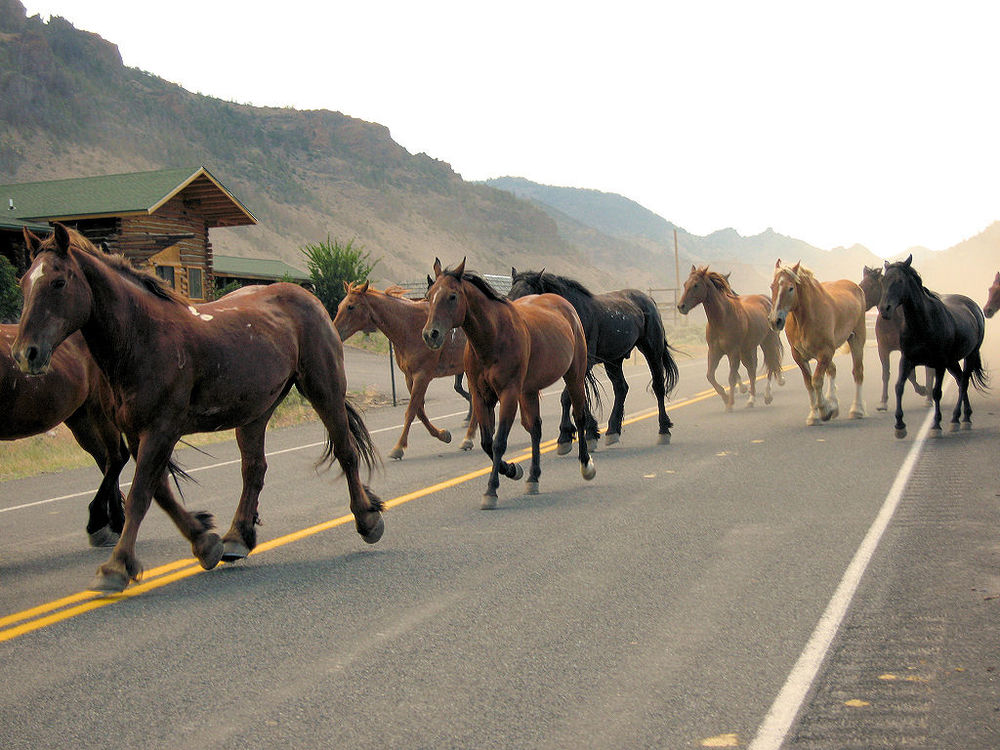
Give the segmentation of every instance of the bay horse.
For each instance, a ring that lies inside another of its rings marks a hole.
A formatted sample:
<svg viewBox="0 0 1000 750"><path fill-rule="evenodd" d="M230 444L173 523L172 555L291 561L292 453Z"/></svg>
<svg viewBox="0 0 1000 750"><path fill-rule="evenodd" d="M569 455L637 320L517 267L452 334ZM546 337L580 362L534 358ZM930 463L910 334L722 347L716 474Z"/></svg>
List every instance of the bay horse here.
<svg viewBox="0 0 1000 750"><path fill-rule="evenodd" d="M474 416L479 425L482 448L493 462L481 508L496 508L499 474L518 481L524 474L519 464L503 462L511 426L520 407L521 423L531 437L531 465L526 483L526 494L537 494L540 469L541 418L539 412L539 392L562 377L569 392L574 421L579 434L579 459L583 478L590 481L597 473L583 432L589 410L589 394L593 392L593 379L588 377L587 344L580 318L569 301L555 294L534 295L511 301L499 295L480 275L465 271L466 259L455 268L443 270L437 258L434 263L435 280L428 292L429 310L422 337L430 349L441 349L452 329L461 326L467 337L464 364L472 396ZM561 440L571 432L572 426L564 416L560 429ZM499 403L499 420L493 412Z"/></svg>
<svg viewBox="0 0 1000 750"><path fill-rule="evenodd" d="M983 308L983 313L986 318L991 318L1000 308L1000 272L998 272L991 286L988 291L988 296L987 301Z"/></svg>
<svg viewBox="0 0 1000 750"><path fill-rule="evenodd" d="M258 503L266 469L264 446L266 423L294 384L309 401L327 428L327 442L320 464L337 460L345 473L357 529L365 542L376 543L383 533L382 502L359 480L359 457L371 468L378 459L372 440L358 412L347 401L342 345L326 311L314 295L291 283L245 287L208 304L192 305L151 273L134 268L123 256L102 254L84 236L57 223L45 241L26 231L25 237L33 262L20 281L25 304L12 353L22 371L34 375L48 371L56 347L78 329L110 385L114 399L113 421L122 429L136 464L134 481L125 501L125 527L107 562L99 567L93 590L118 593L143 570L135 552L136 536L152 499L156 500L189 542L203 568L246 557L255 546ZM221 538L214 532L211 514L188 512L173 496L168 481L172 450L183 434L234 428L242 459L243 490L230 530Z"/></svg>
<svg viewBox="0 0 1000 750"><path fill-rule="evenodd" d="M428 303L426 299L416 301L402 298L403 289L395 286L383 291L372 288L367 280L360 285L344 281L346 295L339 304L333 321L342 341L359 331L371 332L381 330L393 345L396 362L404 376L410 397L406 410L402 432L388 456L394 459L402 459L408 444L408 434L414 418L419 418L431 435L446 444L451 442L452 436L448 430L435 427L424 411L424 401L427 388L434 378L456 375L455 390L470 401L470 414L467 418L468 428L461 449L470 450L473 446L472 437L476 425L471 419L471 396L460 387L466 338L461 329L453 330L440 350L431 350L424 343L421 332L427 318Z"/></svg>
<svg viewBox="0 0 1000 750"><path fill-rule="evenodd" d="M584 329L588 351L588 374L595 363L602 363L613 388L614 400L605 437L606 445L617 443L620 438L628 385L622 369L623 360L637 347L642 353L650 370L658 411L659 444L669 444L673 424L666 411L665 400L675 387L678 379L678 370L667 341L661 317L654 301L647 294L635 289L624 289L596 295L576 280L543 271L519 271L511 267L512 285L507 298L516 299L533 294L554 293L568 300L577 312ZM596 442L599 436L596 420L588 413L587 439ZM560 436L558 454L568 453L571 447L572 432ZM568 423L570 400L568 391L564 389L561 398L564 424Z"/></svg>
<svg viewBox="0 0 1000 750"><path fill-rule="evenodd" d="M785 266L778 258L771 286L772 309L768 320L775 331L785 330L793 359L800 368L810 399L811 408L805 424L812 425L835 418L839 413L836 385L836 367L833 358L839 346L847 342L852 358L852 373L855 384L855 394L849 413L851 418L865 417L865 408L862 395L864 346L866 337L865 302L864 293L858 284L846 279L820 283L811 271L797 262L794 266ZM824 393L824 378L829 373L829 385ZM811 371L810 362L816 360L815 374Z"/></svg>
<svg viewBox="0 0 1000 750"><path fill-rule="evenodd" d="M688 279L684 283L682 295L677 305L679 312L686 315L699 304L703 305L707 317L706 336L708 347L707 379L722 399L727 412L733 410L736 386L740 383L739 367L742 362L748 376L750 394L746 405L753 408L756 398L757 350L761 348L767 375L764 398L765 405L773 401L771 379L783 386L785 381L782 371L783 347L778 333L771 329L767 319L772 307L770 298L761 294L739 296L730 286L727 275L692 265ZM728 393L719 383L715 374L723 355L728 358L730 368Z"/></svg>
<svg viewBox="0 0 1000 750"><path fill-rule="evenodd" d="M944 374L946 370L954 376L959 385L959 397L952 415L952 430L958 429L961 414L963 428L971 429L971 406L968 395L970 381L978 390L985 390L987 379L981 360L980 349L985 335L985 321L983 312L975 302L966 296L957 294L939 295L924 287L920 275L912 266L912 254L904 261L885 264L879 312L883 318L890 319L900 307L903 314L900 340L902 357L896 387L895 435L898 439L906 437L906 426L903 419L902 394L907 377L915 365L925 365L934 369L935 379L932 394L934 402L933 435L941 435L941 416L940 403Z"/></svg>
<svg viewBox="0 0 1000 750"><path fill-rule="evenodd" d="M902 321L902 310L897 308L890 320L886 320L879 314L876 319L875 326L876 342L882 370L882 391L877 411L886 411L888 407L888 386L890 378L890 358L891 352L900 350L900 333ZM882 279L883 269L864 266L862 280L858 283L865 295L866 311L878 305L882 291ZM911 373L909 379L916 393L925 398L928 406L932 403L930 392L933 381L933 374L929 368L925 368L925 378L926 386L920 385L917 381L915 368Z"/></svg>
<svg viewBox="0 0 1000 750"><path fill-rule="evenodd" d="M102 474L102 481L89 507L86 528L90 545L95 547L112 546L119 538L124 522L123 497L119 488L119 475L130 457L121 433L111 420L110 413L112 401L110 387L88 350L81 334L75 332L53 351L50 370L43 376L30 377L21 372L13 359L12 348L18 329L16 325L0 324L0 412L4 415L0 423L0 440L11 441L46 432L64 422L76 441L94 460Z"/></svg>

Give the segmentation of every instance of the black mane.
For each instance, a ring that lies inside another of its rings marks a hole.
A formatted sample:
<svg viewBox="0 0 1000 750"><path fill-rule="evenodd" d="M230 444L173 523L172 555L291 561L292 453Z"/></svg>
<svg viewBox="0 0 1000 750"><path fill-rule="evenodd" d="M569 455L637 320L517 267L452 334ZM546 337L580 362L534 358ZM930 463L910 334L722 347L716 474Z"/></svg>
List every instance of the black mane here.
<svg viewBox="0 0 1000 750"><path fill-rule="evenodd" d="M460 278L454 269L448 269L443 272L454 278L470 282L472 284L491 300L506 303L510 301L501 295L479 274L473 271L465 271Z"/></svg>
<svg viewBox="0 0 1000 750"><path fill-rule="evenodd" d="M929 289L923 285L922 278L918 271L911 265L901 261L897 261L888 265L885 270L889 270L895 268L901 272L921 289L924 294L936 300L940 300L940 296L935 292Z"/></svg>
<svg viewBox="0 0 1000 750"><path fill-rule="evenodd" d="M525 271L516 273L515 281L523 281L534 289L538 289L540 293L554 293L570 299L573 295L581 295L591 299L594 295L590 290L578 281L562 276L546 272Z"/></svg>

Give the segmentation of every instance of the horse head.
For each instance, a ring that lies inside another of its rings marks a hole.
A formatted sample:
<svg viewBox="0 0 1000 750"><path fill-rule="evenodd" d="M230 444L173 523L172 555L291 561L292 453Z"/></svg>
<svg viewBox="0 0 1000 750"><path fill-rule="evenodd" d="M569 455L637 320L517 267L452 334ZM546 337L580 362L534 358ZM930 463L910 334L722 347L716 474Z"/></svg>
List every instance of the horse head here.
<svg viewBox="0 0 1000 750"><path fill-rule="evenodd" d="M780 258L776 262L774 276L771 285L771 311L768 317L768 321L772 329L779 332L784 328L788 313L797 306L797 288L799 281L800 261L790 267L782 265Z"/></svg>
<svg viewBox="0 0 1000 750"><path fill-rule="evenodd" d="M465 270L466 258L454 269L442 270L440 260L435 258L434 267L435 279L427 294L429 305L427 322L422 330L422 336L427 346L433 350L438 350L444 345L447 333L464 322L467 310L467 302L462 280Z"/></svg>
<svg viewBox="0 0 1000 750"><path fill-rule="evenodd" d="M988 292L988 299L983 309L984 314L986 318L991 318L1000 308L1000 272L998 272Z"/></svg>
<svg viewBox="0 0 1000 750"><path fill-rule="evenodd" d="M895 310L910 294L913 285L920 289L921 283L916 272L912 267L912 254L903 261L891 263L885 260L882 284L882 292L878 306L879 312L883 319L890 321Z"/></svg>
<svg viewBox="0 0 1000 750"><path fill-rule="evenodd" d="M369 283L367 279L363 284L354 284L344 281L345 297L340 301L333 323L343 341L358 331L369 333L375 332L376 328L370 305L367 300L366 295L369 290Z"/></svg>
<svg viewBox="0 0 1000 750"><path fill-rule="evenodd" d="M71 334L82 327L89 319L92 306L92 292L75 254L79 249L82 237L56 222L53 234L43 240L25 228L24 237L32 262L20 282L24 303L17 336L12 347L12 354L20 369L30 375L41 375L49 370L53 350Z"/></svg>
<svg viewBox="0 0 1000 750"><path fill-rule="evenodd" d="M708 266L699 269L693 264L688 278L684 283L681 297L677 305L678 311L686 315L705 300L708 282L706 278Z"/></svg>
<svg viewBox="0 0 1000 750"><path fill-rule="evenodd" d="M546 291L543 281L544 268L540 271L526 271L518 272L513 266L511 269L511 277L512 281L510 290L507 296L510 299L517 299L528 295L545 293Z"/></svg>
<svg viewBox="0 0 1000 750"><path fill-rule="evenodd" d="M875 268L864 266L863 271L863 279L858 283L865 296L865 300L866 310L870 309L878 304L882 293L882 284L883 272L881 268Z"/></svg>

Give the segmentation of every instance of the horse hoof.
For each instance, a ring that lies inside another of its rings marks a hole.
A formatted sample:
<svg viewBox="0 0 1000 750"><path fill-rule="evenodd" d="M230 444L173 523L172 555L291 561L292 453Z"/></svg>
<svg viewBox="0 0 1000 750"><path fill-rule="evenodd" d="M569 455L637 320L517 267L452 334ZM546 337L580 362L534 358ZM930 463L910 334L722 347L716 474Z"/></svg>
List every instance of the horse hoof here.
<svg viewBox="0 0 1000 750"><path fill-rule="evenodd" d="M746 408L750 409L755 407L755 402L753 401L748 401L746 404Z"/></svg>
<svg viewBox="0 0 1000 750"><path fill-rule="evenodd" d="M240 540L224 540L223 547L222 561L228 563L247 558L251 550Z"/></svg>
<svg viewBox="0 0 1000 750"><path fill-rule="evenodd" d="M771 404L773 400L773 396L769 394L764 396L764 401L765 405L767 405Z"/></svg>
<svg viewBox="0 0 1000 750"><path fill-rule="evenodd" d="M950 427L950 431L953 432L958 432L960 428L960 424L957 422L952 422Z"/></svg>
<svg viewBox="0 0 1000 750"><path fill-rule="evenodd" d="M671 441L671 434L668 432L664 433L660 433L658 437L657 444L660 445L669 445Z"/></svg>
<svg viewBox="0 0 1000 750"><path fill-rule="evenodd" d="M88 586L88 590L96 591L104 595L108 595L121 593L126 587L129 581L128 576L123 572L116 571L112 573L109 573L99 570L97 575L90 585Z"/></svg>
<svg viewBox="0 0 1000 750"><path fill-rule="evenodd" d="M481 510L494 510L497 506L498 499L496 495L484 494L482 499L481 506Z"/></svg>
<svg viewBox="0 0 1000 750"><path fill-rule="evenodd" d="M397 460L401 460L404 455L404 450L400 448L396 447L391 450L388 455L392 459Z"/></svg>
<svg viewBox="0 0 1000 750"><path fill-rule="evenodd" d="M557 455L564 455L568 454L571 450L572 446L572 442L559 442L557 445Z"/></svg>
<svg viewBox="0 0 1000 750"><path fill-rule="evenodd" d="M970 430L972 429L972 425L971 421L964 421L966 422L962 422L961 427L962 430Z"/></svg>
<svg viewBox="0 0 1000 750"><path fill-rule="evenodd" d="M120 538L120 534L112 530L109 525L92 532L88 533L89 544L93 547L113 547Z"/></svg>
<svg viewBox="0 0 1000 750"><path fill-rule="evenodd" d="M524 477L524 472L523 468L520 464L514 463L516 464L511 464L514 469L514 477L510 477L515 481L517 481Z"/></svg>
<svg viewBox="0 0 1000 750"><path fill-rule="evenodd" d="M529 480L525 482L525 495L539 495L539 482Z"/></svg>
<svg viewBox="0 0 1000 750"><path fill-rule="evenodd" d="M362 534L362 540L368 544L375 544L380 540L384 532L384 522L380 513L377 522L373 528L366 534Z"/></svg>
<svg viewBox="0 0 1000 750"><path fill-rule="evenodd" d="M452 436L450 432L446 429L441 431L440 440L446 444L450 444L452 440Z"/></svg>
<svg viewBox="0 0 1000 750"><path fill-rule="evenodd" d="M725 413L729 413L733 412L733 405L729 403L726 403L725 408Z"/></svg>
<svg viewBox="0 0 1000 750"><path fill-rule="evenodd" d="M852 410L849 414L850 419L861 419L865 417L865 412L861 410Z"/></svg>
<svg viewBox="0 0 1000 750"><path fill-rule="evenodd" d="M462 419L461 425L464 427L468 427L470 420L468 417Z"/></svg>
<svg viewBox="0 0 1000 750"><path fill-rule="evenodd" d="M213 533L208 533L204 538L199 545L201 551L196 550L196 556L204 570L210 570L217 566L221 560L224 553L224 545L218 535Z"/></svg>
<svg viewBox="0 0 1000 750"><path fill-rule="evenodd" d="M592 458L588 460L587 464L581 467L581 473L584 479L588 481L592 480L596 475L596 466Z"/></svg>
<svg viewBox="0 0 1000 750"><path fill-rule="evenodd" d="M605 445L608 446L618 443L620 440L620 434L610 433L605 433Z"/></svg>
<svg viewBox="0 0 1000 750"><path fill-rule="evenodd" d="M466 439L461 444L461 450L465 451L469 451L473 449L474 445L472 440Z"/></svg>
<svg viewBox="0 0 1000 750"><path fill-rule="evenodd" d="M941 438L943 435L943 431L939 424L938 426L932 426L930 433L931 438Z"/></svg>
<svg viewBox="0 0 1000 750"><path fill-rule="evenodd" d="M884 404L881 404L876 407L877 411L883 411L881 412L887 411L887 404L882 403Z"/></svg>

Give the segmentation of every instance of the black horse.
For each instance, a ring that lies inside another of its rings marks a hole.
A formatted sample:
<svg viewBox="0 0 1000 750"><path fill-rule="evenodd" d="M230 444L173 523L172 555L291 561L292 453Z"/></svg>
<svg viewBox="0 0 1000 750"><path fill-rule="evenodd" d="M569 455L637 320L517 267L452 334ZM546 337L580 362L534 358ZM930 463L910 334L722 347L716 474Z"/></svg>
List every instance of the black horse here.
<svg viewBox="0 0 1000 750"><path fill-rule="evenodd" d="M885 264L879 311L883 319L890 320L895 310L901 307L903 314L900 334L901 360L896 387L895 433L897 438L906 437L906 431L901 403L905 382L916 365L924 365L934 370L935 376L932 394L934 402L934 421L932 427L940 435L942 385L945 369L954 376L959 385L959 397L952 416L952 431L956 430L964 407L963 426L970 430L972 411L968 395L970 381L978 390L986 390L987 377L982 365L980 350L984 337L985 318L979 305L966 296L956 294L938 295L924 287L920 275L912 266L912 254L905 261ZM964 358L964 368L960 363Z"/></svg>
<svg viewBox="0 0 1000 750"><path fill-rule="evenodd" d="M655 303L647 294L635 289L626 289L595 295L578 281L543 271L518 271L512 267L512 285L508 298L514 299L531 294L555 293L569 300L579 315L585 332L588 350L588 372L597 363L603 364L614 390L614 402L605 439L608 445L618 442L621 433L625 399L628 388L622 369L622 361L637 347L647 361L652 377L652 387L657 400L659 415L659 444L669 444L673 424L666 413L665 398L677 386L678 370L667 342L661 317ZM586 431L588 440L596 441L599 436L596 420L589 415ZM564 423L569 407L568 393L564 390L561 397ZM558 453L563 454L570 450L570 444L559 442Z"/></svg>

